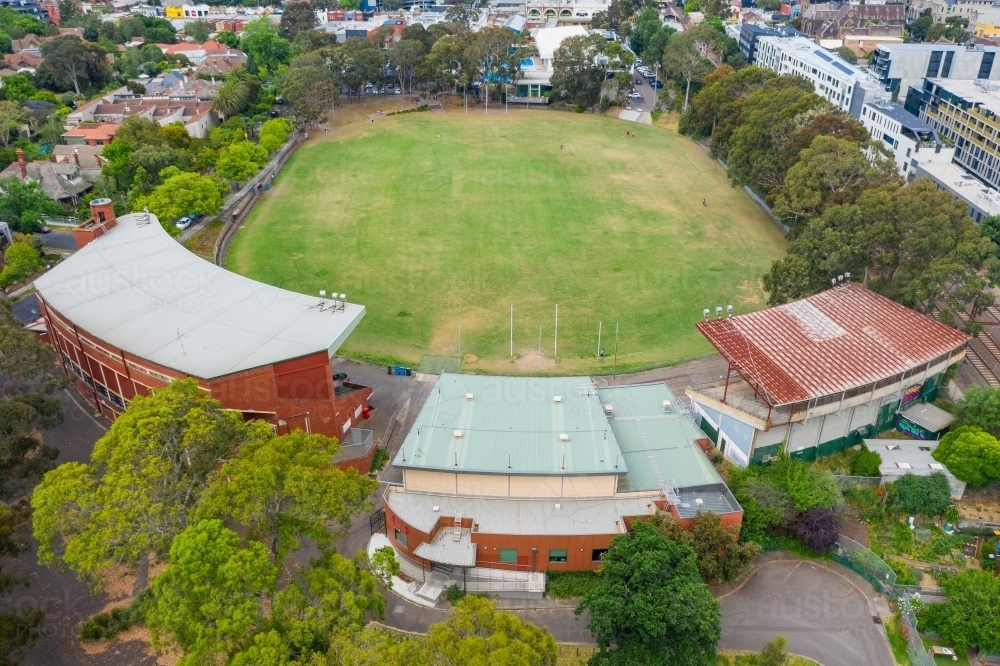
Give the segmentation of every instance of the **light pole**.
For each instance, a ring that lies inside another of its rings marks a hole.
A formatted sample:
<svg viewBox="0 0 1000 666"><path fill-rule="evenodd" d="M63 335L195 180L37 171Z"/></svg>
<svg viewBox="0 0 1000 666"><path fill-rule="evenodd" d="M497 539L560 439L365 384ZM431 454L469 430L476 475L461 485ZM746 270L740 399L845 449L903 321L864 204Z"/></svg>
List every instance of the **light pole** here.
<svg viewBox="0 0 1000 666"><path fill-rule="evenodd" d="M659 62L655 63L654 75L653 98L653 110L655 110L657 98L658 82L658 68Z"/></svg>

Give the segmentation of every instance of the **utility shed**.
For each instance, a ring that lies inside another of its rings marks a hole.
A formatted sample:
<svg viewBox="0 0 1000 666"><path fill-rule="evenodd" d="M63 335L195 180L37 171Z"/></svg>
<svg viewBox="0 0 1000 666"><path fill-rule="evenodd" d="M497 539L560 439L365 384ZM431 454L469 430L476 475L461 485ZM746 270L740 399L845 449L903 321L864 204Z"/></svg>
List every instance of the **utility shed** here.
<svg viewBox="0 0 1000 666"><path fill-rule="evenodd" d="M956 419L953 415L930 403L917 403L900 412L897 424L898 429L918 439L925 440L938 440L941 435Z"/></svg>
<svg viewBox="0 0 1000 666"><path fill-rule="evenodd" d="M865 444L869 449L878 453L882 459L879 471L884 483L891 483L906 474L928 476L936 472L945 473L951 487L953 499L960 499L964 493L966 484L952 475L943 464L936 461L931 454L938 445L937 441L865 439Z"/></svg>

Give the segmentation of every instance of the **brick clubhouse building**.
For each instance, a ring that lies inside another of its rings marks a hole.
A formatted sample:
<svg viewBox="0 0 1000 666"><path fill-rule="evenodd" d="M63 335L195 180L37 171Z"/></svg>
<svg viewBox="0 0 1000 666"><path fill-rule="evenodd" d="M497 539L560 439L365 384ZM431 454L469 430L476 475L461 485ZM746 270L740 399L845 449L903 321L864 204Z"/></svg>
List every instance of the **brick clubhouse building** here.
<svg viewBox="0 0 1000 666"><path fill-rule="evenodd" d="M740 526L743 512L700 446L708 441L664 383L598 388L586 377L546 378L497 377L445 374L439 378L392 463L402 471L403 485L389 485L384 498L386 532L408 576L439 591L450 578L470 591L535 592L544 588L544 572L597 569L612 538L629 530L633 521L662 510L686 527L699 510L716 512L726 526Z"/></svg>
<svg viewBox="0 0 1000 666"><path fill-rule="evenodd" d="M227 409L240 412L246 419L264 419L280 434L296 429L337 437L345 444L336 460L341 467L353 466L366 473L374 450L369 432L355 429L367 417L372 389L333 378L330 359L365 314L364 306L289 292L232 273L194 255L167 234L154 216L142 212L116 218L110 199L98 199L91 203L92 218L74 230L80 250L34 281L49 339L65 372L100 412L114 420L135 395L144 395L177 379L190 377Z"/></svg>

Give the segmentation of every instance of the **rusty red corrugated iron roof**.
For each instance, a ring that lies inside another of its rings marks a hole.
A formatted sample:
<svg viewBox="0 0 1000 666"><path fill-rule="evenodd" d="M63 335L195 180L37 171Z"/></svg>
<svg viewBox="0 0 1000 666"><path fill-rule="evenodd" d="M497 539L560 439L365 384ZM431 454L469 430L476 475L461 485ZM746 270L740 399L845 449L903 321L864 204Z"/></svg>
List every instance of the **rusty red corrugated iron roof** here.
<svg viewBox="0 0 1000 666"><path fill-rule="evenodd" d="M964 345L969 338L965 334L854 283L844 283L805 299L741 316L697 322L697 327L727 360L737 365L748 380L761 385L775 405L792 403L841 392L887 378L925 364Z"/></svg>

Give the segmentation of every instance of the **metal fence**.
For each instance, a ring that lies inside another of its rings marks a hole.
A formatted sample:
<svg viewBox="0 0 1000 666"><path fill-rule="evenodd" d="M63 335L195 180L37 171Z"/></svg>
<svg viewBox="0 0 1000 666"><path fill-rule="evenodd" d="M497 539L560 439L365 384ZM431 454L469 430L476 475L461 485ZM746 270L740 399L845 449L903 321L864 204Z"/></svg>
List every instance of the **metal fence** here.
<svg viewBox="0 0 1000 666"><path fill-rule="evenodd" d="M849 476L843 475L833 475L842 490L857 487L877 487L881 485L883 481L882 477Z"/></svg>
<svg viewBox="0 0 1000 666"><path fill-rule="evenodd" d="M896 574L883 559L859 543L843 535L838 535L835 552L832 557L837 562L851 569L869 581L876 590L887 595L891 595L896 583Z"/></svg>
<svg viewBox="0 0 1000 666"><path fill-rule="evenodd" d="M917 621L911 605L909 595L904 595L899 598L898 604L901 627L907 641L907 650L913 666L935 666L935 660L924 646L917 629Z"/></svg>

